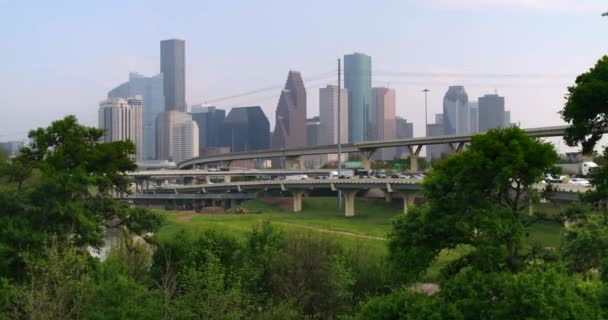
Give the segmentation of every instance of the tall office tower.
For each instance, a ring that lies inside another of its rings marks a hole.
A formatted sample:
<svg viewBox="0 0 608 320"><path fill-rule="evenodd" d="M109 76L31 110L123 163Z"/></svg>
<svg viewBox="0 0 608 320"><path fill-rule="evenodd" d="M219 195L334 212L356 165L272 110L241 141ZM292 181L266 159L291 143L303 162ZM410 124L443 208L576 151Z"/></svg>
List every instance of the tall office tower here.
<svg viewBox="0 0 608 320"><path fill-rule="evenodd" d="M507 128L512 126L511 121L511 112L509 111L505 111L504 127Z"/></svg>
<svg viewBox="0 0 608 320"><path fill-rule="evenodd" d="M396 122L395 118L396 106L396 97L395 90L393 89L382 87L372 88L372 125L371 140L381 141L382 140L391 140L396 138ZM384 148L376 152L375 158L379 160L390 160L394 159L396 150L393 148Z"/></svg>
<svg viewBox="0 0 608 320"><path fill-rule="evenodd" d="M199 150L200 154L205 154L209 150L218 148L223 146L223 139L222 137L224 129L224 124L226 112L213 106L207 106L197 105L192 107L192 118L197 124L199 128Z"/></svg>
<svg viewBox="0 0 608 320"><path fill-rule="evenodd" d="M468 102L468 96L463 86L450 86L444 97L443 104L443 111L444 117L443 122L445 135L456 135L469 134L470 130L469 126L470 116Z"/></svg>
<svg viewBox="0 0 608 320"><path fill-rule="evenodd" d="M344 81L345 87L348 91L349 142L360 142L370 140L371 136L371 121L372 117L371 102L372 89L371 80L371 57L361 53L355 53L344 56Z"/></svg>
<svg viewBox="0 0 608 320"><path fill-rule="evenodd" d="M478 97L479 112L479 131L484 132L494 128L503 128L505 125L505 102L504 98L496 94L487 94L482 97Z"/></svg>
<svg viewBox="0 0 608 320"><path fill-rule="evenodd" d="M397 116L395 119L396 139L406 139L413 138L413 123L409 122L405 119ZM406 147L397 147L396 150L396 156L402 158L403 158L409 154L409 152Z"/></svg>
<svg viewBox="0 0 608 320"><path fill-rule="evenodd" d="M224 122L224 141L223 145L229 146L232 152L259 150L269 149L270 145L270 138L269 121L260 106L251 106L249 107L242 107L232 108L228 114Z"/></svg>
<svg viewBox="0 0 608 320"><path fill-rule="evenodd" d="M426 155L427 161L432 161L441 159L447 156L449 151L447 145L429 145L425 147L426 149ZM428 137L441 136L445 135L444 130L444 114L435 114L435 124L428 124L427 127Z"/></svg>
<svg viewBox="0 0 608 320"><path fill-rule="evenodd" d="M102 140L104 142L125 141L129 140L134 143L136 150L136 161L143 160L143 142L142 137L143 133L142 122L142 111L141 96L137 96L128 100L120 98L110 98L99 103L98 120L99 128L106 130Z"/></svg>
<svg viewBox="0 0 608 320"><path fill-rule="evenodd" d="M18 155L20 151L20 149L24 146L24 142L22 141L7 141L5 142L0 142L0 149L4 150L10 158Z"/></svg>
<svg viewBox="0 0 608 320"><path fill-rule="evenodd" d="M175 161L172 153L173 149L172 145L174 141L173 136L173 128L192 120L191 114L174 110L168 110L159 114L157 118L157 137L156 141L157 145L156 147L158 156L158 160L164 160Z"/></svg>
<svg viewBox="0 0 608 320"><path fill-rule="evenodd" d="M469 125L470 133L474 134L475 133L479 132L478 121L478 102L469 102L470 121Z"/></svg>
<svg viewBox="0 0 608 320"><path fill-rule="evenodd" d="M319 144L338 144L338 87L333 85L328 85L324 88L319 88L319 103L320 137ZM348 114L348 91L345 89L340 89L340 132L341 130L340 137L341 143L348 143L348 125L349 121Z"/></svg>
<svg viewBox="0 0 608 320"><path fill-rule="evenodd" d="M152 77L147 77L133 71L129 75L129 80L108 92L108 98L121 98L125 99L139 95L142 97L143 130L143 160L150 160L156 159L156 119L159 114L164 111L165 105L165 100L163 90L163 73Z"/></svg>
<svg viewBox="0 0 608 320"><path fill-rule="evenodd" d="M306 146L306 90L300 72L294 71L289 71L287 80L280 96L276 111L276 122L274 131L272 137L272 147L275 149Z"/></svg>
<svg viewBox="0 0 608 320"><path fill-rule="evenodd" d="M320 131L320 118L321 117L317 116L306 120L306 141L307 139L306 145L310 146L319 145Z"/></svg>
<svg viewBox="0 0 608 320"><path fill-rule="evenodd" d="M199 129L197 123L191 120L189 120L172 126L171 149L172 160L177 163L186 160L194 158L199 156Z"/></svg>
<svg viewBox="0 0 608 320"><path fill-rule="evenodd" d="M177 39L161 40L161 71L164 77L164 83L165 109L187 112L187 108L185 98L185 93L186 89L185 84L185 41Z"/></svg>

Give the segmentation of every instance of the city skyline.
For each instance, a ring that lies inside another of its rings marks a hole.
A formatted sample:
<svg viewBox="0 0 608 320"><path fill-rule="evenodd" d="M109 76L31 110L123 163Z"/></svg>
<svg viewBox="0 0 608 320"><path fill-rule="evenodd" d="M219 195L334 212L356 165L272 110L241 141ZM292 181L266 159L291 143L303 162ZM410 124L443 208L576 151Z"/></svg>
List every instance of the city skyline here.
<svg viewBox="0 0 608 320"><path fill-rule="evenodd" d="M186 68L186 100L194 104L280 84L287 69L302 70L308 94L308 117L318 115L318 87L337 83L334 60L350 52L365 52L374 58L373 86L389 86L397 91L398 98L396 114L414 122L415 136L424 134L423 96L418 89L429 87L429 114L440 112L442 96L449 85L463 84L471 97L478 97L497 89L500 94L509 98L508 107L512 117L526 127L561 124L557 111L562 107L567 86L572 84L576 75L583 72L608 50L608 46L599 41L608 29L605 19L599 17L601 2L589 1L573 10L566 9L571 1L543 2L535 7L520 1L446 1L433 0L425 4L386 2L381 14L406 17L387 30L378 15L369 12L370 3L353 8L353 16L340 18L342 23L352 23L355 17L375 19L366 29L353 25L352 32L340 32L341 40L334 43L336 32L318 33L315 28L323 28L330 23L330 14L321 13L319 26L313 26L305 22L314 12L317 16L319 3L296 7L302 16L290 17L297 23L290 32L302 36L312 27L322 44L306 51L297 45L278 56L270 41L277 36L266 24L252 26L242 35L242 28L230 27L218 32L199 34L205 28L196 28L197 24L211 25L231 12L236 18L251 9L252 4L244 4L234 12L221 5L184 4L186 16L197 14L210 19L189 19L171 24L164 22L152 30L124 30L118 38L115 27L97 27L95 22L110 10L117 17L134 15L128 8L142 7L136 3L120 5L112 9L100 7L97 14L85 17L92 23L80 24L82 30L65 29L78 19L77 15L64 17L70 22L59 23L51 19L49 12L67 7L59 3L55 9L44 5L34 8L27 7L28 15L18 15L27 8L17 3L0 3L7 16L3 23L11 23L13 15L27 18L12 23L19 25L28 23L28 27L6 35L17 45L4 50L8 62L0 82L7 93L3 110L15 110L0 119L0 140L23 138L29 128L42 126L66 114L75 114L84 124L93 125L97 122L94 105L100 100L100 92L106 92L124 81L124 75L131 71L153 76L159 71L158 40L178 37L188 41ZM235 106L260 105L274 128L274 111L279 95L274 89L259 94L219 101L213 104L228 111ZM484 43L481 47L456 53L435 53L439 35L458 35L462 37L447 37L441 47L461 40L471 44ZM135 16L161 14L159 4L152 1ZM479 18L447 30L445 24L474 15ZM441 17L433 27L423 20L431 16ZM243 38L250 33L258 35L257 46L251 47L253 39ZM85 6L74 5L71 12L84 12ZM507 75L535 74L541 77L507 77ZM45 37L49 32L64 35L68 42L55 36ZM244 40L233 43L221 43L228 37ZM286 9L284 5L279 5L267 14ZM506 23L516 17L520 23L514 26ZM398 42L385 42L389 37L402 39ZM246 48L254 50L247 55L238 50ZM380 37L373 30L384 30ZM38 52L44 52L44 58L38 58ZM272 58L259 60L262 55ZM25 44L19 37L29 39Z"/></svg>

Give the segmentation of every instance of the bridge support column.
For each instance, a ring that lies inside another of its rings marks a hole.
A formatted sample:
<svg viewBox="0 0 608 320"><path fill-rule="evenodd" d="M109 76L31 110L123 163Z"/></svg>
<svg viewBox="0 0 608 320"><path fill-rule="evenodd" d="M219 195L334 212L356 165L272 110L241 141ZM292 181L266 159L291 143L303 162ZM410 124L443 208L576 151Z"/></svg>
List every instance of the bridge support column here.
<svg viewBox="0 0 608 320"><path fill-rule="evenodd" d="M460 142L459 144L458 142L456 148L452 143L448 143L449 148L452 153L457 154L461 152L465 145L465 142Z"/></svg>
<svg viewBox="0 0 608 320"><path fill-rule="evenodd" d="M403 209L403 213L406 214L408 213L408 209L413 206L414 206L415 197L415 193L407 192L406 192L402 194L403 200L403 205L404 205Z"/></svg>
<svg viewBox="0 0 608 320"><path fill-rule="evenodd" d="M225 160L227 161L224 161L221 163L221 167L228 168L230 168L232 163L232 161L230 160Z"/></svg>
<svg viewBox="0 0 608 320"><path fill-rule="evenodd" d="M385 192L385 202L387 203L391 203L393 199L392 195L393 194L389 192Z"/></svg>
<svg viewBox="0 0 608 320"><path fill-rule="evenodd" d="M345 216L348 217L353 217L355 214L355 203L356 191L343 191L345 202Z"/></svg>
<svg viewBox="0 0 608 320"><path fill-rule="evenodd" d="M372 158L377 150L378 149L362 149L364 150L360 150L360 153L362 161L363 169L367 170L371 170Z"/></svg>
<svg viewBox="0 0 608 320"><path fill-rule="evenodd" d="M304 169L305 165L304 164L304 159L300 156L288 156L290 157L285 157L286 164L286 168L284 169Z"/></svg>
<svg viewBox="0 0 608 320"><path fill-rule="evenodd" d="M230 183L231 181L231 176L229 175L225 175L224 178L224 182L226 183Z"/></svg>
<svg viewBox="0 0 608 320"><path fill-rule="evenodd" d="M210 184L211 182L211 177L210 175L206 175L205 178L205 182L206 184Z"/></svg>
<svg viewBox="0 0 608 320"><path fill-rule="evenodd" d="M293 212L301 212L302 210L302 202L304 194L304 191L292 191L293 201Z"/></svg>
<svg viewBox="0 0 608 320"><path fill-rule="evenodd" d="M419 171L418 170L418 159L420 152L422 148L422 144L417 146L407 146L409 152L410 166L410 171L415 172Z"/></svg>

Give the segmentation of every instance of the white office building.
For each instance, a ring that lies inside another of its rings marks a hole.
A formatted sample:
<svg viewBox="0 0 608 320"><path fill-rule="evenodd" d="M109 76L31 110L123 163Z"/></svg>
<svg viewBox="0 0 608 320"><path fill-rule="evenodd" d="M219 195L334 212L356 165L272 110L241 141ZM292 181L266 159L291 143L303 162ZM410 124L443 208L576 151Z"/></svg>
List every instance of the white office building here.
<svg viewBox="0 0 608 320"><path fill-rule="evenodd" d="M99 123L98 128L106 130L102 140L103 142L126 141L131 141L135 144L136 150L136 160L143 160L143 137L142 112L141 95L127 100L120 98L109 98L99 103L98 119Z"/></svg>
<svg viewBox="0 0 608 320"><path fill-rule="evenodd" d="M173 161L177 163L199 156L199 128L196 122L191 120L190 120L177 124L172 128L171 155Z"/></svg>
<svg viewBox="0 0 608 320"><path fill-rule="evenodd" d="M173 136L175 132L174 128L180 128L182 124L192 121L192 115L185 112L174 110L171 110L160 113L157 119L157 130L156 149L159 160L167 160L177 162L174 157L183 158L185 153L181 151L184 148L189 148L189 141L184 142L179 138L174 138ZM196 150L196 156L198 156L198 126L196 126L197 139L195 140L197 145ZM178 147L173 145L178 142ZM173 153L178 150L177 154Z"/></svg>

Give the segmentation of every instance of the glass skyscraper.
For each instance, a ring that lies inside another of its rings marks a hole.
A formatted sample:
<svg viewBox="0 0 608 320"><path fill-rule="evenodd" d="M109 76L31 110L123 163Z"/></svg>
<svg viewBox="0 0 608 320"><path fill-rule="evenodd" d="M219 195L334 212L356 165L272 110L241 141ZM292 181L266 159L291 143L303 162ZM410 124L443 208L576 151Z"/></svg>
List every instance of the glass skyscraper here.
<svg viewBox="0 0 608 320"><path fill-rule="evenodd" d="M166 103L165 110L175 110L185 112L187 112L187 108L185 98L185 40L171 39L161 41L161 73L163 73L164 85L164 94Z"/></svg>
<svg viewBox="0 0 608 320"><path fill-rule="evenodd" d="M348 91L349 142L360 142L370 140L371 136L371 128L372 112L371 107L372 95L371 72L371 57L361 53L355 53L344 56L344 83L345 87Z"/></svg>

